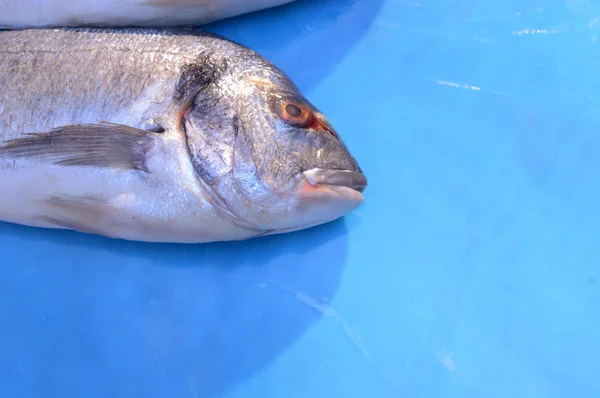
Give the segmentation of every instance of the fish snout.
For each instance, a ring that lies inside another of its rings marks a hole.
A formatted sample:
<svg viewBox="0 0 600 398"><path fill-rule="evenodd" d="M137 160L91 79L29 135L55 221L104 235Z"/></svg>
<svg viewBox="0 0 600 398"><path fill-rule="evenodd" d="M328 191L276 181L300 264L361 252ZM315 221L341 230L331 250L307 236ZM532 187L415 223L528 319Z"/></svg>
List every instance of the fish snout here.
<svg viewBox="0 0 600 398"><path fill-rule="evenodd" d="M301 205L308 213L312 213L312 217L319 218L325 220L332 220L341 217L357 208L364 200L363 193L367 185L367 180L365 176L362 172L347 170L324 169L317 168L305 171L302 175L303 179L299 197Z"/></svg>

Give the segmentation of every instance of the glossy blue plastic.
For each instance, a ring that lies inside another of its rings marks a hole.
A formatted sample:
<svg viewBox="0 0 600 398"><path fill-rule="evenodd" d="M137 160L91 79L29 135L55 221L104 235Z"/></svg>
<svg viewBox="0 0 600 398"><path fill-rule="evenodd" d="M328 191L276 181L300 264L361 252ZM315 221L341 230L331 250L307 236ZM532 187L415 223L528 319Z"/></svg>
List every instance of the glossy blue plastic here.
<svg viewBox="0 0 600 398"><path fill-rule="evenodd" d="M506 1L428 0L300 0L294 4L210 25L208 29L250 46L280 65L335 125L369 178L364 205L344 219L302 232L242 242L191 246L145 244L110 240L94 236L0 224L0 396L27 398L186 398L456 397L467 398L597 398L600 393L600 88L600 4L586 0L510 0Z"/></svg>

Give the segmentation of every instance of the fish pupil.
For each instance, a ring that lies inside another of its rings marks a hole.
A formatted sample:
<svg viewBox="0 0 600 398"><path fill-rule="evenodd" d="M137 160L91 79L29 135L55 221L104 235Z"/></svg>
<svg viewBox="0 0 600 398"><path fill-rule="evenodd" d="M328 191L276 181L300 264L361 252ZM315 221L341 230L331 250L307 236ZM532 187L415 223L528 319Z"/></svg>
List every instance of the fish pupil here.
<svg viewBox="0 0 600 398"><path fill-rule="evenodd" d="M291 117L296 118L300 117L302 114L302 109L296 105L292 104L288 104L285 109L286 109L286 111Z"/></svg>

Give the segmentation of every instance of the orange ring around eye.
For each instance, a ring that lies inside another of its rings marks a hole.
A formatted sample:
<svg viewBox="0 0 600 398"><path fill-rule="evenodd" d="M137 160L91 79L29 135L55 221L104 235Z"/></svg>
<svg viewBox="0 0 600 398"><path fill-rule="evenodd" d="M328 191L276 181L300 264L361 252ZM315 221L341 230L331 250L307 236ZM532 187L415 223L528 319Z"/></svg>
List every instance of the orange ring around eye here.
<svg viewBox="0 0 600 398"><path fill-rule="evenodd" d="M279 115L282 119L284 121L291 126L305 128L310 126L314 120L314 115L312 111L309 107L302 103L288 100L280 102L277 110Z"/></svg>

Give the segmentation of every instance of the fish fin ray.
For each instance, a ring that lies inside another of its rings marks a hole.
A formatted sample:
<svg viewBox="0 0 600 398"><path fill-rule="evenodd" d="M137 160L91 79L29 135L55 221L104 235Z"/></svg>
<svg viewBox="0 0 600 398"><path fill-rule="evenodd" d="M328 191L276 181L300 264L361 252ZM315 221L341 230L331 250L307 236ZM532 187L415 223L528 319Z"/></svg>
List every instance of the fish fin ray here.
<svg viewBox="0 0 600 398"><path fill-rule="evenodd" d="M55 196L42 201L45 212L34 217L36 220L41 221L51 226L63 229L73 230L78 232L110 237L114 235L102 227L107 225L107 218L111 207L110 203L102 199L90 197L70 197L72 196L58 197Z"/></svg>
<svg viewBox="0 0 600 398"><path fill-rule="evenodd" d="M26 158L51 161L55 164L67 166L87 166L139 170L148 172L146 165L146 156L152 145L155 132L142 130L128 126L106 122L98 124L85 124L61 126L44 133L29 133L21 137L11 140L0 146L0 156L12 158Z"/></svg>

